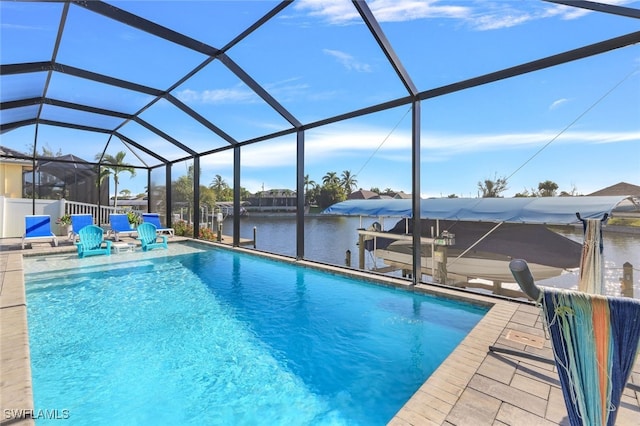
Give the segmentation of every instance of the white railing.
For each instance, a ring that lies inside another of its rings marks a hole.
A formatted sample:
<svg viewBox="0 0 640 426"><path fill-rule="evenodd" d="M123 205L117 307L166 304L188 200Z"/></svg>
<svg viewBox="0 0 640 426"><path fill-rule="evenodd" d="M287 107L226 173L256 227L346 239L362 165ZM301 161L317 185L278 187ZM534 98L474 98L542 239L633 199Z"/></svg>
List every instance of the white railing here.
<svg viewBox="0 0 640 426"><path fill-rule="evenodd" d="M94 223L98 224L109 224L109 215L116 213L124 213L128 211L123 208L110 206L100 206L93 204L64 200L64 210L65 214L91 214L94 219Z"/></svg>

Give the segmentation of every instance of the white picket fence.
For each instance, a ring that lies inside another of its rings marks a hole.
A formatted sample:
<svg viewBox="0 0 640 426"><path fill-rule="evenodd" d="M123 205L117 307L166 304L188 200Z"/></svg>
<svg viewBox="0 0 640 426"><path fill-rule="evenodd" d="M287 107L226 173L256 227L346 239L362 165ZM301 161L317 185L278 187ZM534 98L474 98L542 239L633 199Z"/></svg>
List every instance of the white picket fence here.
<svg viewBox="0 0 640 426"><path fill-rule="evenodd" d="M66 227L56 224L56 220L60 217L66 214L91 214L94 219L94 223L104 225L109 223L109 214L116 213L123 213L132 209L126 208L107 206L100 206L92 204L63 200L36 200L17 198L8 198L0 195L0 238L12 238L21 237L25 231L25 222L24 217L33 214L48 215L51 217L52 231L60 236L67 236Z"/></svg>

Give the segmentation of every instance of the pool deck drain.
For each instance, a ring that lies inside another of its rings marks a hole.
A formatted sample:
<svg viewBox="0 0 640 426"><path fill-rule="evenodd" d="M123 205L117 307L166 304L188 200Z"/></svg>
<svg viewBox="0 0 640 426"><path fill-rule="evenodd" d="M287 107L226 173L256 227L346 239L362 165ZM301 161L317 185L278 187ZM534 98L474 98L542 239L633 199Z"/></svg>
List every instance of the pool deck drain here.
<svg viewBox="0 0 640 426"><path fill-rule="evenodd" d="M507 334L505 338L508 340L518 343L530 346L539 349L544 348L545 338L531 334L511 329L510 329Z"/></svg>
<svg viewBox="0 0 640 426"><path fill-rule="evenodd" d="M518 356L489 351L490 346L521 351L547 358L552 358L550 343L545 337L538 308L528 303L520 303L456 290L423 285L418 285L418 290L455 298L493 305L477 325L410 399L388 424L393 425L569 425L568 419L556 370L554 365ZM38 410L54 410L66 407L34 407L29 356L27 317L22 255L42 254L75 251L72 245L54 248L49 244L33 244L33 248L19 250L19 239L2 239L0 243L0 393L1 413L0 426L34 424L27 414L38 414ZM640 392L625 388L616 425L637 425L640 418ZM633 384L640 385L640 357L637 357L630 380ZM395 285L405 286L400 280L396 280Z"/></svg>

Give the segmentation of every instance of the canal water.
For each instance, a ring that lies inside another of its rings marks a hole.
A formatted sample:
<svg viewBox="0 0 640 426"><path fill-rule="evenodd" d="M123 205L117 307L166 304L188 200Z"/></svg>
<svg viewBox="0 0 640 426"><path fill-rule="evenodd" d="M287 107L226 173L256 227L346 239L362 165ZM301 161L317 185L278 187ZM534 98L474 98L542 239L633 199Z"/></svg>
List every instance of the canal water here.
<svg viewBox="0 0 640 426"><path fill-rule="evenodd" d="M305 259L336 265L345 265L346 251L350 251L354 268L358 266L358 227L366 228L380 219L352 217L314 215L305 217ZM606 294L614 296L620 295L620 281L623 270L623 264L627 262L633 266L634 298L640 298L640 233L611 232L605 228L603 232ZM250 215L241 218L241 238L253 239L253 227L256 227L256 249L296 257L296 244L295 237L296 227L295 216L288 214L274 214L272 215ZM577 289L578 271L573 271L554 278L536 282L541 285ZM582 226L573 228L566 228L556 231L575 241L583 243ZM375 265L379 267L383 266L380 260L374 260L367 251L365 257L365 267L370 269ZM396 218L386 218L383 224L385 229L390 229L397 222ZM227 235L231 233L233 219L229 216L224 223Z"/></svg>

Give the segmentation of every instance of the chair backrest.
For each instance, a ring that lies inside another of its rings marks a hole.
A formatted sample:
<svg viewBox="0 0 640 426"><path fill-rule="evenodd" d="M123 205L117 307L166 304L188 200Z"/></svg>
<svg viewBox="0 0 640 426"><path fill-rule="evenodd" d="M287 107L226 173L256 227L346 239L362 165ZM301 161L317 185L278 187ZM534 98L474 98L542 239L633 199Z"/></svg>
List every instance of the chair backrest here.
<svg viewBox="0 0 640 426"><path fill-rule="evenodd" d="M51 221L50 216L46 215L29 215L25 217L25 237L48 237L52 236L51 225Z"/></svg>
<svg viewBox="0 0 640 426"><path fill-rule="evenodd" d="M157 230L156 226L150 223L146 222L139 225L137 229L138 233L138 237L143 245L156 242L157 236Z"/></svg>
<svg viewBox="0 0 640 426"><path fill-rule="evenodd" d="M100 247L104 239L103 229L95 225L89 225L84 227L79 231L79 235L80 239L79 244L82 245L85 250L90 250L95 249Z"/></svg>
<svg viewBox="0 0 640 426"><path fill-rule="evenodd" d="M75 214L71 216L71 220L73 232L77 233L85 227L93 224L93 216L90 214Z"/></svg>
<svg viewBox="0 0 640 426"><path fill-rule="evenodd" d="M156 228L163 228L163 227L160 222L159 215L158 213L144 213L142 214L143 220L143 222L148 223L150 223L156 226Z"/></svg>
<svg viewBox="0 0 640 426"><path fill-rule="evenodd" d="M110 223L112 230L117 231L130 231L131 227L126 214L109 214Z"/></svg>

